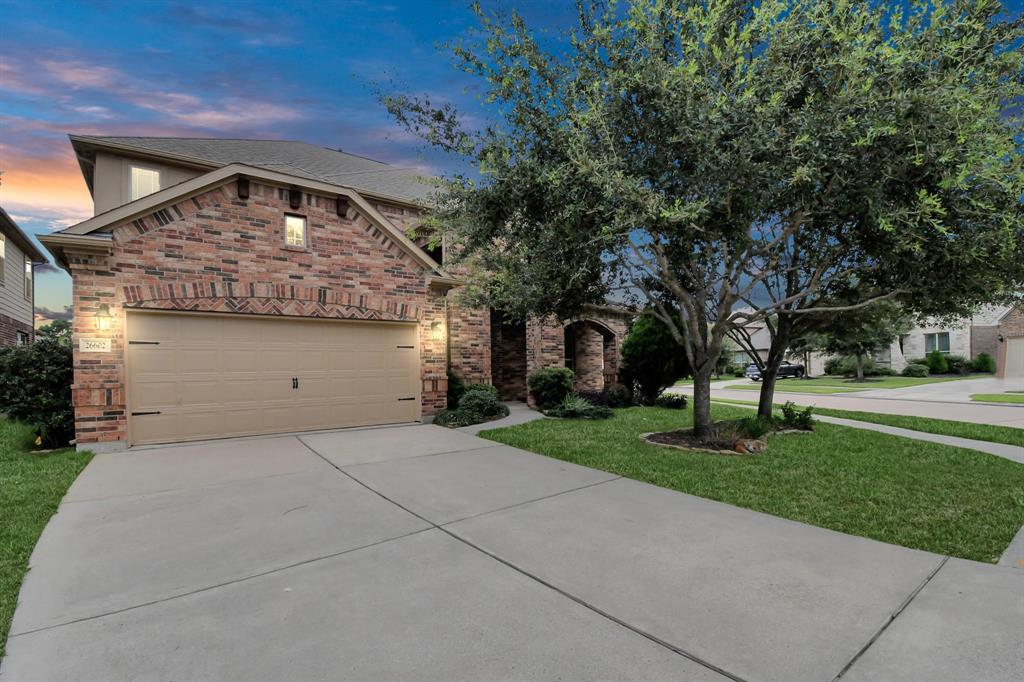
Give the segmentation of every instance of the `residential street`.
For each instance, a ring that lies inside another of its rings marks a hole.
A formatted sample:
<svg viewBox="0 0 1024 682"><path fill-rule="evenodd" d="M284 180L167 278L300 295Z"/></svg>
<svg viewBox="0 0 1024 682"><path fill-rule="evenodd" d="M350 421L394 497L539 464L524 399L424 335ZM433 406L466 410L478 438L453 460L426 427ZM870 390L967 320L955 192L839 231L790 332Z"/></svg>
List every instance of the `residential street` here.
<svg viewBox="0 0 1024 682"><path fill-rule="evenodd" d="M798 389L800 380L792 379L779 380L775 400L778 404L789 400L799 405L810 405L836 409L916 416L1024 428L1024 406L1019 406L974 402L969 399L970 394L1024 390L1024 386L1018 381L985 378L973 380L960 380L929 384L907 388L866 390L862 392L839 394L804 394L784 391L788 388ZM729 389L731 385L752 383L744 378L712 383L712 397L717 398L757 402L758 391ZM691 385L669 389L674 392L692 394Z"/></svg>
<svg viewBox="0 0 1024 682"><path fill-rule="evenodd" d="M1019 635L1024 603L1024 571L943 557L830 531L613 476L438 427L419 425L213 442L98 455L76 482L36 548L13 625L3 672L5 681L92 679L481 679L866 680L1016 680L1024 674Z"/></svg>

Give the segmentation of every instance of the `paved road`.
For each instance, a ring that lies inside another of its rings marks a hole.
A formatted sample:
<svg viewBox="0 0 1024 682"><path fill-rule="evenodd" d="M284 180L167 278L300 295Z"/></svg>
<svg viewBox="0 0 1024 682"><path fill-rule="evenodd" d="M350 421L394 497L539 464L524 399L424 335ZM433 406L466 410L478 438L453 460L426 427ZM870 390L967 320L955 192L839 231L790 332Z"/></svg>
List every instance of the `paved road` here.
<svg viewBox="0 0 1024 682"><path fill-rule="evenodd" d="M929 385L929 395L925 400L920 397L922 387L913 387L905 389L883 389L845 394L804 394L787 392L777 389L798 384L797 380L782 380L777 387L775 402L791 401L799 405L809 405L829 408L937 418L976 423L1000 425L1024 428L1024 405L1019 406L981 403L964 398L968 393L989 392L977 390L978 386L961 386L947 395L948 400L942 399L942 388L964 384L974 384L975 380L952 381ZM730 389L729 385L749 383L746 379L712 384L712 397L755 402L758 398L758 391ZM676 392L692 395L692 386L669 389ZM976 381L993 382L991 378Z"/></svg>
<svg viewBox="0 0 1024 682"><path fill-rule="evenodd" d="M1024 571L947 558L820 529L579 467L434 426L408 426L226 441L98 455L79 477L40 540L15 615L3 680L268 679L489 680L503 679L810 680L1007 680L1024 678L1020 630L1024 617Z"/></svg>

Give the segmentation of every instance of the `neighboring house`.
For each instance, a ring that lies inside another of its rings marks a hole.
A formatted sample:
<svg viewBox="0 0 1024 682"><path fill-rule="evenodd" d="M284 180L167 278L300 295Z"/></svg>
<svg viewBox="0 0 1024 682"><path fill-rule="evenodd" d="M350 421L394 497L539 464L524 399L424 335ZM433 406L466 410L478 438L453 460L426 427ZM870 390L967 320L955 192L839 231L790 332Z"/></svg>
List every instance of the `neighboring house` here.
<svg viewBox="0 0 1024 682"><path fill-rule="evenodd" d="M288 141L70 136L95 206L95 217L41 239L73 279L74 400L78 446L96 450L119 449L129 445L365 425L419 421L445 408L448 368L470 382L494 383L504 398L526 398L526 374L540 367L570 365L576 371L578 389L599 389L616 379L620 344L630 317L620 309L595 307L579 320L507 322L498 311L461 308L449 293L461 282L443 267L443 253L429 253L406 237L428 211L430 187L409 171L339 151Z"/></svg>
<svg viewBox="0 0 1024 682"><path fill-rule="evenodd" d="M743 327L743 334L747 343L756 353L759 359L763 362L767 361L772 339L771 334L764 322L756 322ZM824 374L824 364L828 357L825 353L814 352L805 354L799 354L787 353L787 359L804 364L807 376L818 376ZM753 361L748 350L734 349L731 354L730 361L735 364L746 365Z"/></svg>
<svg viewBox="0 0 1024 682"><path fill-rule="evenodd" d="M876 355L875 359L877 363L891 367L895 371L901 371L911 360L925 357L929 353L936 350L942 353L973 358L984 352L990 354L996 361L999 376L1024 376L1024 341L1016 338L1024 336L1024 332L1019 321L1022 316L1021 307L1017 306L987 306L970 318L944 323L934 319L914 328L894 342L889 349Z"/></svg>
<svg viewBox="0 0 1024 682"><path fill-rule="evenodd" d="M4 209L0 207L0 347L18 344L30 344L34 338L34 270L36 264L48 262L46 257L19 227Z"/></svg>

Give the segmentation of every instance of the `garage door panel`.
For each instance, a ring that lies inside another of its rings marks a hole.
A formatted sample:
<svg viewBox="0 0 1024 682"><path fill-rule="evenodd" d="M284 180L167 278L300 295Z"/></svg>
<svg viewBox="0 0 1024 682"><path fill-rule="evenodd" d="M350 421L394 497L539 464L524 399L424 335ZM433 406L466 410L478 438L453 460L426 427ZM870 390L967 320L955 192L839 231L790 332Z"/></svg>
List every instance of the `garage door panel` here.
<svg viewBox="0 0 1024 682"><path fill-rule="evenodd" d="M128 318L128 339L155 342L159 345L130 345L128 355L128 393L132 412L160 412L130 417L131 442L150 443L412 421L420 419L418 350L398 347L416 345L416 325L361 322L259 318L239 316L133 313ZM292 377L299 378L298 388L293 388Z"/></svg>
<svg viewBox="0 0 1024 682"><path fill-rule="evenodd" d="M1006 347L1006 365L1003 375L1006 378L1024 378L1024 337L1012 337L1005 339Z"/></svg>

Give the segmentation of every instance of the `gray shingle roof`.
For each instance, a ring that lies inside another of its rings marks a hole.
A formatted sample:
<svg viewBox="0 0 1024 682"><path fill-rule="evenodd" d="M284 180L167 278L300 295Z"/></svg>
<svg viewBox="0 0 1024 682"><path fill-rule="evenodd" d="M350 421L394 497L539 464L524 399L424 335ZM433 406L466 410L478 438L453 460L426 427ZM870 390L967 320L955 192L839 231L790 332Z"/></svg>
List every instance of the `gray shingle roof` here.
<svg viewBox="0 0 1024 682"><path fill-rule="evenodd" d="M413 169L399 167L336 150L296 141L274 140L222 139L155 137L98 137L88 136L87 139L159 153L185 157L216 166L240 163L360 190L373 195L388 197L419 203L427 203L433 188L429 181Z"/></svg>

